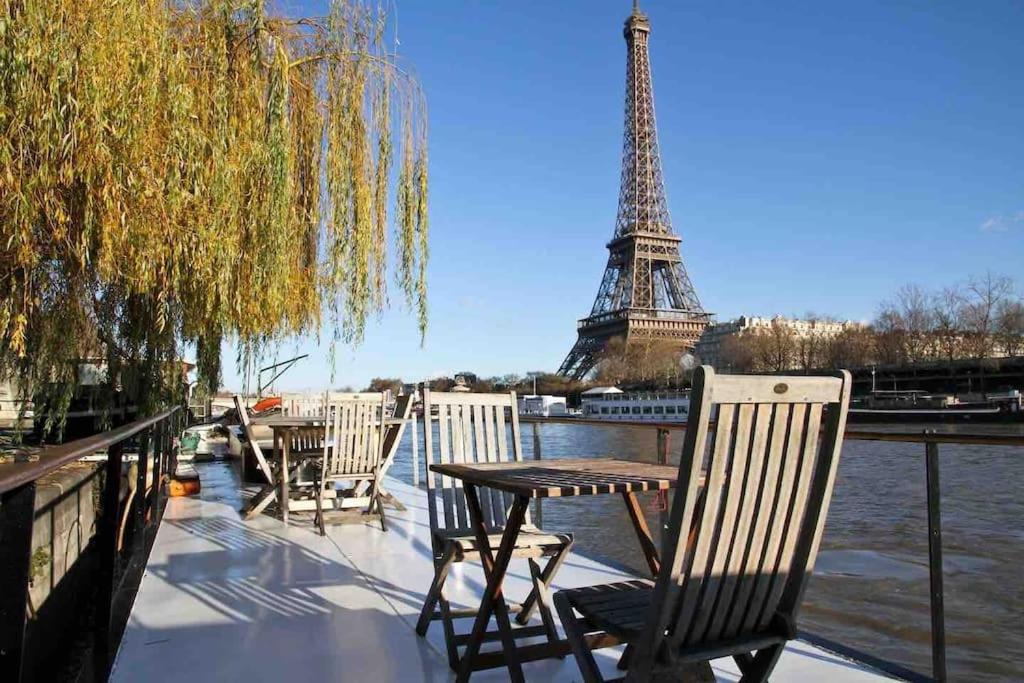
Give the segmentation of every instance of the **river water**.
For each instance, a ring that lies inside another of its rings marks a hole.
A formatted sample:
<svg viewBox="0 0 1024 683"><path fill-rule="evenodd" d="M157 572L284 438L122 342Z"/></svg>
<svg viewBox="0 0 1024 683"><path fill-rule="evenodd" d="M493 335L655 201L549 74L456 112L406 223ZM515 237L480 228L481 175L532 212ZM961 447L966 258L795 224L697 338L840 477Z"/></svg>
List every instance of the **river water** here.
<svg viewBox="0 0 1024 683"><path fill-rule="evenodd" d="M821 551L800 617L800 628L927 674L931 672L928 564L924 447L920 444L846 440ZM1024 681L1024 447L940 445L941 488L948 672L952 681ZM623 504L617 495L544 500L542 516L543 527L574 532L578 551L629 566L642 576L647 572ZM645 462L656 461L656 430L648 427L576 425L547 423L535 425L542 459L609 456ZM411 482L411 440L406 436L390 474ZM978 427L963 431L1024 435L1024 426ZM522 425L524 457L534 456L534 425ZM653 531L660 515L653 494L643 501ZM683 430L671 431L672 464L678 463Z"/></svg>

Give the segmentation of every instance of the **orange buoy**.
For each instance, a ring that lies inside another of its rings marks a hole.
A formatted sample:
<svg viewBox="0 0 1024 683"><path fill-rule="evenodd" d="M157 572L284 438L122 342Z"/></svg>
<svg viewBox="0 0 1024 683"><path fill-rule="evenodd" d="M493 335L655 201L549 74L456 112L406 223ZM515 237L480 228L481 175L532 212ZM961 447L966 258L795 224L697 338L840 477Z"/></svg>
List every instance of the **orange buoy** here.
<svg viewBox="0 0 1024 683"><path fill-rule="evenodd" d="M173 478L169 481L168 492L171 497L178 497L196 495L200 493L201 489L200 479L197 477L193 478Z"/></svg>

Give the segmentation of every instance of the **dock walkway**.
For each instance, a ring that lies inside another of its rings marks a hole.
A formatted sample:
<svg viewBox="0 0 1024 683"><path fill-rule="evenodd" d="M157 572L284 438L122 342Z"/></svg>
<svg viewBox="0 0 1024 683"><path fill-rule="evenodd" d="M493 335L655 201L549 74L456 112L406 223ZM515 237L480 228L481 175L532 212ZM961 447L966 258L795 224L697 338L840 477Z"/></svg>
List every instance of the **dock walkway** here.
<svg viewBox="0 0 1024 683"><path fill-rule="evenodd" d="M242 503L238 475L231 462L196 463L203 481L200 497L170 499L113 668L112 681L270 681L274 680L447 681L455 678L447 663L441 625L436 622L425 640L414 633L415 621L432 576L425 492L391 479L387 486L409 509L389 514L389 531L384 533L375 525L328 526L328 535L320 538L310 520L299 517L287 528L270 515L245 523L236 514ZM795 642L788 647L772 678L777 681L847 683L888 680L885 675L805 643ZM626 574L575 553L559 573L558 588L618 580ZM475 606L484 584L479 565L457 565L447 583L456 605ZM523 669L528 680L559 681L581 680L573 657L528 663ZM514 563L505 586L509 596L526 595L529 585L526 563ZM739 675L730 658L712 662L718 681L738 681ZM598 662L606 676L614 676L618 648L598 651ZM473 681L507 681L504 669L474 674Z"/></svg>

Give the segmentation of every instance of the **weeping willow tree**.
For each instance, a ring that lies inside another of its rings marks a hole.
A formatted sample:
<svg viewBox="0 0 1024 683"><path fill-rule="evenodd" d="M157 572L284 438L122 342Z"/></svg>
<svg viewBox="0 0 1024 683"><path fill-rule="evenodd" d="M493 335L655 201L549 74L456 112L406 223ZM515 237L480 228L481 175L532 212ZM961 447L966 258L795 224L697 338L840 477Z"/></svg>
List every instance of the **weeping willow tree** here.
<svg viewBox="0 0 1024 683"><path fill-rule="evenodd" d="M331 343L359 343L368 317L387 307L389 279L418 316L421 335L426 325L427 191L426 115L423 93L389 47L385 12L356 0L333 0L326 17L298 18L272 15L261 0L0 0L0 335L0 370L29 392L44 396L49 424L60 424L75 390L81 359L102 357L108 366L106 390L122 392L146 412L175 397L182 380L176 361L186 345L195 347L201 383L214 389L219 381L221 341L234 339L246 360L286 339L329 332Z"/></svg>

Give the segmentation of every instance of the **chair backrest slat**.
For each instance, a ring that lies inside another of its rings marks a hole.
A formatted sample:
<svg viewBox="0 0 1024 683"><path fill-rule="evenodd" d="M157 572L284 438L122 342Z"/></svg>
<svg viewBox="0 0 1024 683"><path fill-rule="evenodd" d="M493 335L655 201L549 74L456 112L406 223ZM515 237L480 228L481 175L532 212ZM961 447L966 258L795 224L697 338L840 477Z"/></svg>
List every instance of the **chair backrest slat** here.
<svg viewBox="0 0 1024 683"><path fill-rule="evenodd" d="M522 460L515 394L485 394L429 391L424 390L424 412L429 516L434 530L469 530L470 522L462 481L429 472L429 465L439 463L456 463L465 464L516 461ZM477 487L485 525L492 529L504 527L511 499L498 491ZM506 418L506 411L510 411L511 419Z"/></svg>
<svg viewBox="0 0 1024 683"><path fill-rule="evenodd" d="M774 616L783 590L791 574L795 571L803 571L803 567L796 567L793 562L793 556L798 536L810 493L810 483L815 464L815 456L818 446L818 435L822 409L820 404L811 404L807 411L805 427L801 435L802 445L799 451L799 458L787 523L781 526L780 553L766 601L762 607L757 628L762 629L767 627Z"/></svg>
<svg viewBox="0 0 1024 683"><path fill-rule="evenodd" d="M385 395L378 392L357 393L332 393L325 409L326 431L327 437L324 444L323 470L326 477L358 474L375 474L383 463L384 445L381 436L381 429L386 413Z"/></svg>
<svg viewBox="0 0 1024 683"><path fill-rule="evenodd" d="M753 425L754 404L741 404L736 411L736 420L732 435L732 441L725 446L731 453L731 458L726 466L725 499L717 528L713 549L713 559L707 563L707 577L704 582L704 594L690 629L688 640L694 643L704 639L711 617L718 614L718 603L727 589L728 576L726 570L735 537L737 519L744 515L739 510L745 487L747 464Z"/></svg>
<svg viewBox="0 0 1024 683"><path fill-rule="evenodd" d="M710 641L723 638L734 613L738 609L737 603L742 601L740 584L748 569L748 565L756 555L752 551L754 543L752 532L762 502L757 498L763 489L763 475L770 429L772 424L772 404L759 403L745 405L755 411L753 431L742 495L743 500L752 502L742 506L731 541L728 564L725 570L725 577L711 624L704 637Z"/></svg>
<svg viewBox="0 0 1024 683"><path fill-rule="evenodd" d="M283 416L294 417L318 417L324 415L327 397L325 393L281 393L281 412Z"/></svg>
<svg viewBox="0 0 1024 683"><path fill-rule="evenodd" d="M498 441L503 441L504 431L498 432L496 413L498 409L494 406L482 406L482 418L485 446L485 456L487 462L499 462ZM501 492L488 488L486 501L482 503L486 508L489 504L491 523L495 520L500 520L503 511L506 507Z"/></svg>
<svg viewBox="0 0 1024 683"><path fill-rule="evenodd" d="M500 405L494 405L495 419L496 439L498 447L498 462L508 462L512 460L519 461L523 459L520 449L520 439L518 418L512 423L511 434L512 449L510 454L506 437L508 427L505 417L504 407ZM513 502L511 494L500 492L494 492L501 506L500 516L503 521ZM511 395L511 412L516 415L518 409L514 391Z"/></svg>
<svg viewBox="0 0 1024 683"><path fill-rule="evenodd" d="M460 404L450 405L451 418L452 463L463 464L467 462L466 447L466 414L468 406ZM459 528L469 528L463 484L462 480L453 478L452 482L455 492L454 499L456 507L456 520Z"/></svg>
<svg viewBox="0 0 1024 683"><path fill-rule="evenodd" d="M647 626L631 671L641 678L655 657L672 657L676 653L738 637L765 636L795 637L795 618L820 542L838 463L850 394L850 376L845 371L836 377L716 376L712 368L701 367L695 375L689 423L680 464L679 485L671 511L662 568L657 579Z"/></svg>
<svg viewBox="0 0 1024 683"><path fill-rule="evenodd" d="M731 445L735 410L735 406L731 404L719 405L716 428L711 449L713 456L708 474L700 512L700 524L687 572L683 576L691 575L695 579L685 582L679 598L679 612L676 618L677 623L690 625L693 621L698 609L704 581L711 578L707 576L710 562L717 544L717 536L715 532L717 527L719 502L726 478L727 455Z"/></svg>
<svg viewBox="0 0 1024 683"><path fill-rule="evenodd" d="M747 607L747 613L744 618L742 632L750 632L756 629L760 623L760 616L767 611L768 597L776 577L783 548L783 540L796 487L796 477L800 462L801 439L806 421L806 405L791 405L785 440L784 454L776 492L775 504L771 511L763 560L756 578L753 596Z"/></svg>
<svg viewBox="0 0 1024 683"><path fill-rule="evenodd" d="M444 404L439 404L437 417L438 423L439 464L452 464L450 453L451 444L449 437L451 418L451 406ZM447 475L441 475L440 480L441 485L440 492L442 497L444 521L444 528L458 528L455 518L455 498L456 492L452 478ZM425 402L425 430L432 431L431 417ZM428 446L425 460L428 468L433 462L432 452ZM432 483L432 478L428 476L428 498L429 493Z"/></svg>

